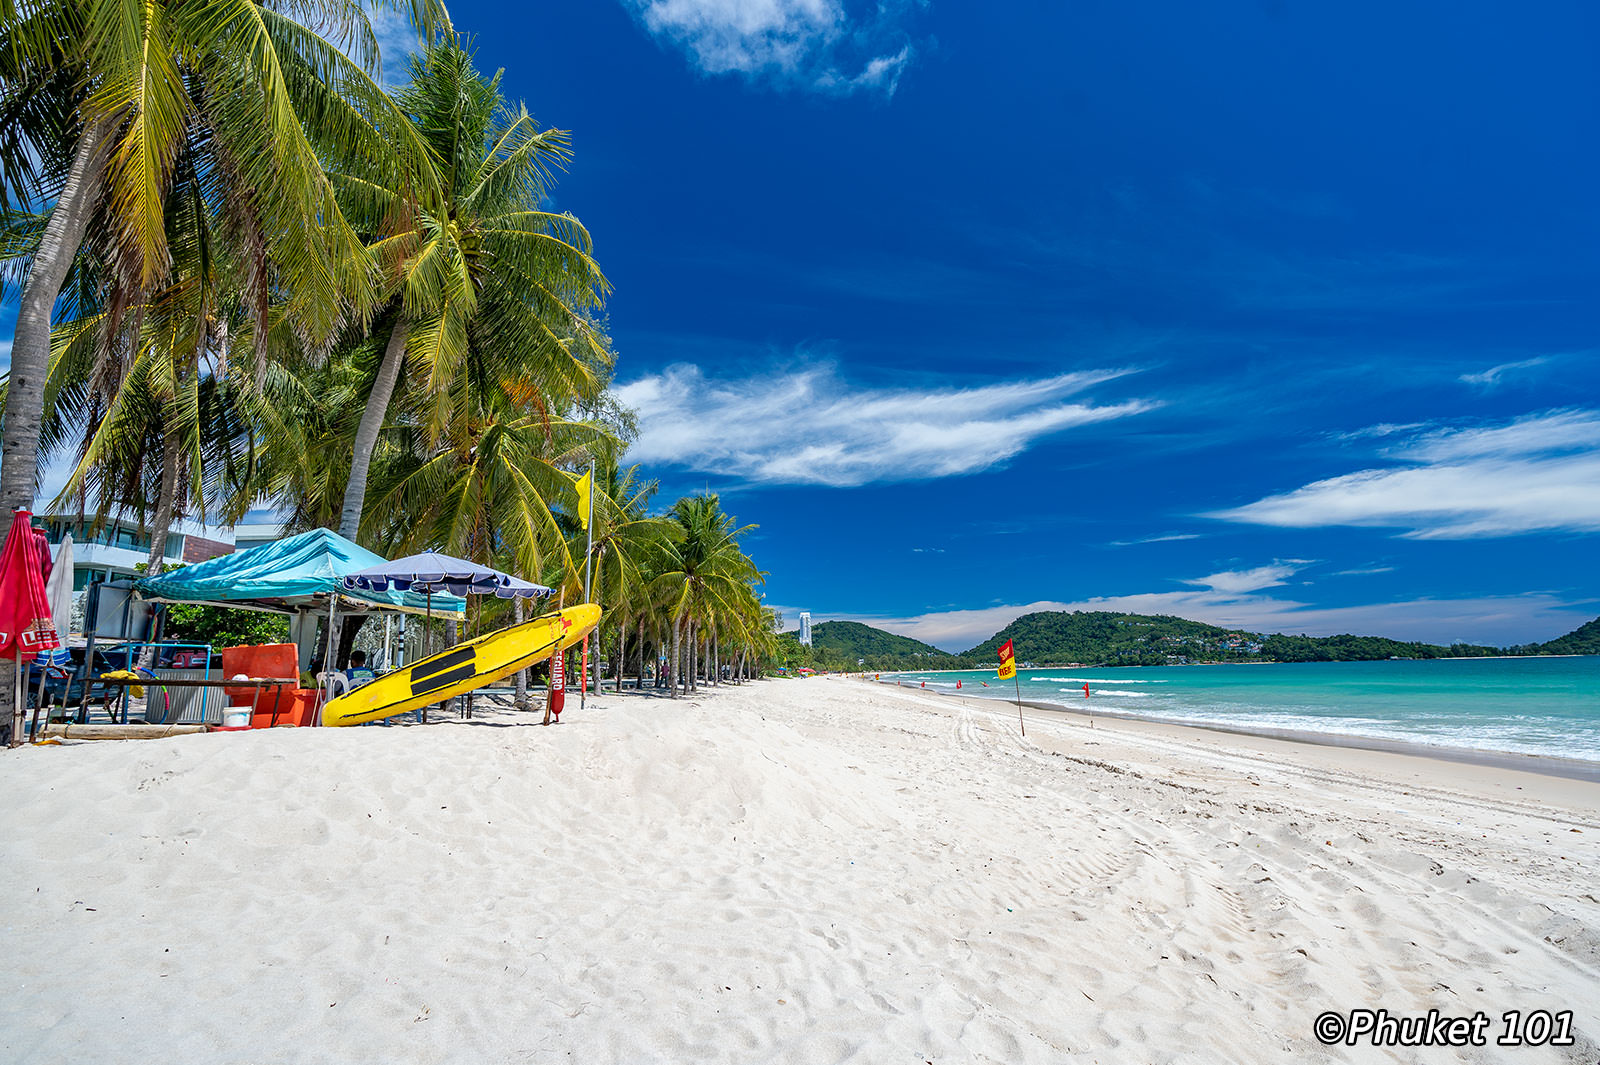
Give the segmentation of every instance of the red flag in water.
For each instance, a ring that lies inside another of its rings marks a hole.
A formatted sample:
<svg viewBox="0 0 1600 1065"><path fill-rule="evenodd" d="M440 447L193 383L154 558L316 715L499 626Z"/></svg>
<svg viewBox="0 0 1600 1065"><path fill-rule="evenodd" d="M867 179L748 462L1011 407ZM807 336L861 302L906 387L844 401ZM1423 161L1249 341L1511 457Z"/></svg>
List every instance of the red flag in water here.
<svg viewBox="0 0 1600 1065"><path fill-rule="evenodd" d="M39 653L61 647L50 611L40 564L38 547L31 525L31 513L25 510L17 510L0 555L0 657L31 661Z"/></svg>

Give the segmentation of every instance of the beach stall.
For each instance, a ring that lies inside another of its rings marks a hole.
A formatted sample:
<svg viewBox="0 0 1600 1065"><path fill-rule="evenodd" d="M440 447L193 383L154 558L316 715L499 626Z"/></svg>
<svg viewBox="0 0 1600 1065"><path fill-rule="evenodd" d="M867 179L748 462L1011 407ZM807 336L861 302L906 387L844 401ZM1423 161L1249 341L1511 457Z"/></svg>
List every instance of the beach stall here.
<svg viewBox="0 0 1600 1065"><path fill-rule="evenodd" d="M300 672L331 669L331 645L317 662L317 622L327 621L331 632L335 617L378 612L396 612L461 620L465 605L462 598L448 594L425 595L396 588L379 589L346 583L346 577L387 564L380 556L327 529L317 529L137 582L137 596L151 602L199 604L276 613L290 617L290 644L223 649L223 679L243 674L257 681L272 680L272 684L242 684L224 688L230 698L253 706L252 723L311 723L318 691L298 685Z"/></svg>

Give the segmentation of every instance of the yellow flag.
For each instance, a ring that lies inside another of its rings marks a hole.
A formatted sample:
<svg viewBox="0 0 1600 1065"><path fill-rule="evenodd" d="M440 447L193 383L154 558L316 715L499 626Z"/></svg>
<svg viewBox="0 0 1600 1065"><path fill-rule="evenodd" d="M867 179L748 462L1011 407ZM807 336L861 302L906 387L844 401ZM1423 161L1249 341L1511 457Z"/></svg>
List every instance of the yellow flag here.
<svg viewBox="0 0 1600 1065"><path fill-rule="evenodd" d="M577 513L582 527L587 531L590 520L590 498L592 487L592 476L593 472L592 468L576 481L576 489L578 494Z"/></svg>
<svg viewBox="0 0 1600 1065"><path fill-rule="evenodd" d="M997 673L998 679L1010 679L1016 676L1016 667L1013 648L1011 640L1007 640L998 650L999 666Z"/></svg>

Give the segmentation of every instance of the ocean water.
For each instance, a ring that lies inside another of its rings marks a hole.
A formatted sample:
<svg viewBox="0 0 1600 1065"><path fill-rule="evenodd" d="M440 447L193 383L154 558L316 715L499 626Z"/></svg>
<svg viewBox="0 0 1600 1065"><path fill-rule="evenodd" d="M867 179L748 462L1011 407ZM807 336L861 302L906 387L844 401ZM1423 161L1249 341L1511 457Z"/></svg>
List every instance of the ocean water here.
<svg viewBox="0 0 1600 1065"><path fill-rule="evenodd" d="M1577 657L1405 660L1373 662L1050 669L1018 668L1022 699L1071 709L1246 730L1321 733L1456 748L1563 757L1600 763L1600 656ZM998 681L992 671L884 673L882 680L953 693L959 679L962 695L1015 699L1012 681Z"/></svg>

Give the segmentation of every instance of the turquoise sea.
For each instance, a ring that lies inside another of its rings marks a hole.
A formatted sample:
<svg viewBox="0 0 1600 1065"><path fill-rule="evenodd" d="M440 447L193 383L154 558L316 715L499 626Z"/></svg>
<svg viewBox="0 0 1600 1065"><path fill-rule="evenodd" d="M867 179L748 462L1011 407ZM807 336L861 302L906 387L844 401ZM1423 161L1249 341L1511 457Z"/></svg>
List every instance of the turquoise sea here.
<svg viewBox="0 0 1600 1065"><path fill-rule="evenodd" d="M1562 757L1600 763L1600 656L1577 657L1408 660L1370 662L1101 668L1018 668L1022 699L1071 709L1250 731L1314 733L1453 748ZM998 681L992 671L884 673L883 681L953 693L959 680L962 694L1015 700L1013 683Z"/></svg>

